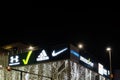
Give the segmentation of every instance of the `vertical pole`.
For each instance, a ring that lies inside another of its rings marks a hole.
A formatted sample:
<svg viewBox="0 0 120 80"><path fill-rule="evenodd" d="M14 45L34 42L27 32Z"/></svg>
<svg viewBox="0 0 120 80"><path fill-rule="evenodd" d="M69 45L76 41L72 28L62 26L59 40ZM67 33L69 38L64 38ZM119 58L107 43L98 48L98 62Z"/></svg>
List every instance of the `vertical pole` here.
<svg viewBox="0 0 120 80"><path fill-rule="evenodd" d="M68 79L71 80L71 68L72 66L70 64L70 59L68 59Z"/></svg>
<svg viewBox="0 0 120 80"><path fill-rule="evenodd" d="M20 71L20 80L22 80L22 71Z"/></svg>
<svg viewBox="0 0 120 80"><path fill-rule="evenodd" d="M109 55L110 63L110 80L112 80L112 67L111 56L111 51L109 51Z"/></svg>

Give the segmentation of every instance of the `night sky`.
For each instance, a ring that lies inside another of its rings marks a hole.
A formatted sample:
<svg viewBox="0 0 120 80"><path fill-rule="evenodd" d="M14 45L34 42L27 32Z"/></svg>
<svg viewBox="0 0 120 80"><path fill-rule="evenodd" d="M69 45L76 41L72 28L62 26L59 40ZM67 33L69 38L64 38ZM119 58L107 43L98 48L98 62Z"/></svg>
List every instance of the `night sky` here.
<svg viewBox="0 0 120 80"><path fill-rule="evenodd" d="M3 28L0 29L0 46L11 43L16 42L20 42L37 45L40 46L47 46L59 44L64 43L69 43L76 44L80 42L84 43L85 46L84 49L86 51L90 54L91 54L102 62L106 65L109 65L109 58L107 53L105 50L107 46L111 46L112 48L112 61L113 69L120 69L120 58L119 60L120 54L120 42L119 34L120 36L120 31L119 26L120 28L119 20L114 16L110 17L112 13L108 14L110 12L114 11L112 10L114 9L106 9L108 8L101 10L103 9L82 9L82 11L88 10L87 11L93 12L96 10L101 12L103 13L98 13L95 14L95 13L87 15L87 13L79 13L73 11L77 9L66 9L68 10L61 8L51 8L53 9L47 8L40 8L42 9L37 9L37 11L32 9L32 14L29 14L29 12L24 14L24 12L18 16L17 14L13 15L12 17L8 16L9 18L4 25ZM70 11L74 12L75 13L70 13ZM107 12L108 13L104 13L102 12ZM12 18L13 18L13 20L9 19ZM54 11L58 10L57 11L57 12Z"/></svg>

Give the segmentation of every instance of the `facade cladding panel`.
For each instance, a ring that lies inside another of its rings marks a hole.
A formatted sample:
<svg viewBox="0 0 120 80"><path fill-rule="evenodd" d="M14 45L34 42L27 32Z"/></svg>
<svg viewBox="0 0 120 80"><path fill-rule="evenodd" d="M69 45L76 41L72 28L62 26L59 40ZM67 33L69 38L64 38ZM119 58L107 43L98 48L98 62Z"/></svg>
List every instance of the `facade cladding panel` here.
<svg viewBox="0 0 120 80"><path fill-rule="evenodd" d="M71 69L70 76L70 80L110 80L106 78L93 71L89 69L84 67L85 66L81 66L81 65L76 63L72 61L70 61L70 69L71 67L70 71Z"/></svg>
<svg viewBox="0 0 120 80"><path fill-rule="evenodd" d="M4 80L4 70L0 69L0 80Z"/></svg>
<svg viewBox="0 0 120 80"><path fill-rule="evenodd" d="M22 72L22 80L51 80L52 77L52 80L70 80L68 76L69 76L68 60L60 60L62 61L51 62L38 64L36 65L31 65L20 67L14 67L14 69L16 69L32 73L34 73L32 74ZM20 72L16 71L10 71L7 75L9 76L5 77L8 79L6 80L20 80ZM39 74L37 75L33 75L35 74Z"/></svg>
<svg viewBox="0 0 120 80"><path fill-rule="evenodd" d="M20 67L14 67L14 69L16 69L32 73L34 74L32 74L22 72L22 80L51 80L52 77L52 80L110 80L106 78L98 74L98 73L91 70L73 61L67 60L60 60L62 61L51 62L38 64L36 65L31 65ZM7 72L6 80L21 80L20 76L20 72L16 71L9 71L11 72ZM4 77L1 79L0 80L4 80ZM39 74L37 75L33 75L35 74Z"/></svg>

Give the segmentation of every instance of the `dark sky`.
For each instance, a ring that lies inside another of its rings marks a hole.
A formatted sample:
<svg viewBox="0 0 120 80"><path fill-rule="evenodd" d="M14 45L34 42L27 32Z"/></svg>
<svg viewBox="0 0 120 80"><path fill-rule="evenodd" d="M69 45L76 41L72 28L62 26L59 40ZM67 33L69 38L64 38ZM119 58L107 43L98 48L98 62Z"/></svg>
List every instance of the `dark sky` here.
<svg viewBox="0 0 120 80"><path fill-rule="evenodd" d="M2 45L13 42L21 42L30 43L41 46L53 45L63 43L72 43L76 44L80 42L83 42L85 45L85 49L88 53L92 54L102 62L104 62L105 65L109 65L109 60L108 55L105 50L105 49L107 46L111 46L112 48L112 64L114 69L120 68L120 58L119 60L120 54L119 55L120 49L120 42L119 34L120 36L120 31L119 26L120 28L119 19L118 20L115 14L114 17L112 11L115 11L111 8L107 9L96 9L98 8L92 9L94 8L88 9L82 9L82 11L88 10L87 11L91 13L77 13L76 9L66 9L68 10L61 8L41 8L43 9L31 10L32 12L31 14L23 12L18 14L16 13L17 14L11 16L7 16L6 22L0 30L0 45ZM98 12L96 13L95 14L95 9ZM72 12L69 11L71 10Z"/></svg>

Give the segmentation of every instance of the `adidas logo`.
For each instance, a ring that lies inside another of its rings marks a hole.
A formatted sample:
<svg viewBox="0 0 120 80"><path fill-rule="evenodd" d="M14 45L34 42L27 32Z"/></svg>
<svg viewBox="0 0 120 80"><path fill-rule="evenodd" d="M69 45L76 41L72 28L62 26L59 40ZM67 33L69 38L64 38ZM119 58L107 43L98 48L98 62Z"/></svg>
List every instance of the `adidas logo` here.
<svg viewBox="0 0 120 80"><path fill-rule="evenodd" d="M48 60L49 58L46 53L45 50L42 50L42 51L36 60L39 61Z"/></svg>

